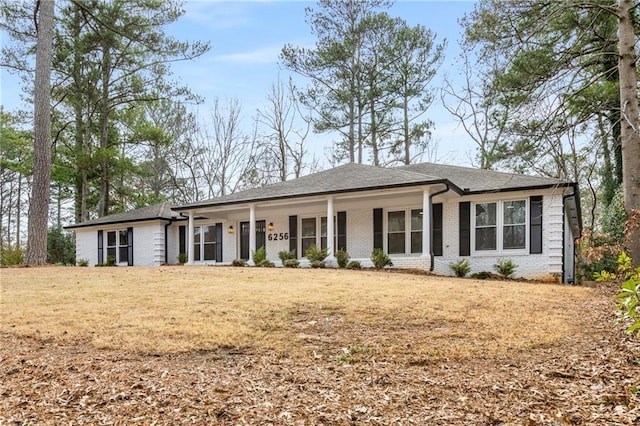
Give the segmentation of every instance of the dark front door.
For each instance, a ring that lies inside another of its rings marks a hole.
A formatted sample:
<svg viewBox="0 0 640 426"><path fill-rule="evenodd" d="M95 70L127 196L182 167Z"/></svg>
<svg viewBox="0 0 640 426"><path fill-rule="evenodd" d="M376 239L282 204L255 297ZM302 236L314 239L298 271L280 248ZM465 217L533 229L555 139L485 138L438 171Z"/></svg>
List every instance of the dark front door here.
<svg viewBox="0 0 640 426"><path fill-rule="evenodd" d="M240 222L240 255L241 259L248 260L250 259L249 241L250 230L250 226L249 222ZM256 250L263 246L266 246L266 223L265 219L260 221L256 221Z"/></svg>

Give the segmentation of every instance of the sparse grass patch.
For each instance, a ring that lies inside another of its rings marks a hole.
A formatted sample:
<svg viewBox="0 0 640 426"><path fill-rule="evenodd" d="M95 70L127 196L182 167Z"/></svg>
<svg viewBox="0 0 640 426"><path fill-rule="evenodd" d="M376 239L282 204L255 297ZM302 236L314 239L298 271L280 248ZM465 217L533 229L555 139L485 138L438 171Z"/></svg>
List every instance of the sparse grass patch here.
<svg viewBox="0 0 640 426"><path fill-rule="evenodd" d="M369 271L211 267L185 268L77 268L27 268L2 271L0 328L5 333L64 342L76 341L87 342L96 347L146 353L179 353L232 347L244 351L271 351L291 357L307 357L311 352L330 359L340 355L341 348L348 348L351 356L359 359L374 354L376 360L432 360L506 357L514 353L557 344L581 327L580 318L586 300L596 296L593 289L557 285L468 280L400 274L385 274L382 280L379 272ZM351 351L356 347L367 347L366 351Z"/></svg>

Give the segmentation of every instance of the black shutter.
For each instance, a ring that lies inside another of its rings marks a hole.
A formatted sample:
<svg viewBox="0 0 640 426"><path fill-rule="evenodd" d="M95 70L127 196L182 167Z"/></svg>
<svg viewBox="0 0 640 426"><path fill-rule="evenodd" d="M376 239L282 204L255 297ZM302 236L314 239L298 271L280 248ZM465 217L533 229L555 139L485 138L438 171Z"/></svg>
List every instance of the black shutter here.
<svg viewBox="0 0 640 426"><path fill-rule="evenodd" d="M383 249L383 208L378 208L373 210L373 246L374 250L380 248L378 249Z"/></svg>
<svg viewBox="0 0 640 426"><path fill-rule="evenodd" d="M294 252L297 248L297 216L293 215L295 216L289 216L289 250ZM298 257L300 256L295 256Z"/></svg>
<svg viewBox="0 0 640 426"><path fill-rule="evenodd" d="M471 222L471 217L470 202L459 202L459 256L470 256L470 244Z"/></svg>
<svg viewBox="0 0 640 426"><path fill-rule="evenodd" d="M103 246L104 242L103 235L103 230L98 230L97 235L98 241L98 264L103 264L104 262L104 251Z"/></svg>
<svg viewBox="0 0 640 426"><path fill-rule="evenodd" d="M443 203L437 203L432 205L432 224L433 228L432 241L432 249L434 256L442 256L443 254Z"/></svg>
<svg viewBox="0 0 640 426"><path fill-rule="evenodd" d="M179 253L187 253L186 244L186 226L184 225L180 225L179 228Z"/></svg>
<svg viewBox="0 0 640 426"><path fill-rule="evenodd" d="M346 211L342 211L337 213L337 250L342 250L347 251L346 230L347 223L346 216Z"/></svg>
<svg viewBox="0 0 640 426"><path fill-rule="evenodd" d="M542 253L542 235L543 213L543 196L530 196L530 254L537 254Z"/></svg>
<svg viewBox="0 0 640 426"><path fill-rule="evenodd" d="M217 223L215 233L215 262L222 262L223 254L223 235L222 230L223 232L223 227L222 223Z"/></svg>
<svg viewBox="0 0 640 426"><path fill-rule="evenodd" d="M134 264L133 251L133 228L128 226L127 231L127 246L128 262L128 266L133 266Z"/></svg>

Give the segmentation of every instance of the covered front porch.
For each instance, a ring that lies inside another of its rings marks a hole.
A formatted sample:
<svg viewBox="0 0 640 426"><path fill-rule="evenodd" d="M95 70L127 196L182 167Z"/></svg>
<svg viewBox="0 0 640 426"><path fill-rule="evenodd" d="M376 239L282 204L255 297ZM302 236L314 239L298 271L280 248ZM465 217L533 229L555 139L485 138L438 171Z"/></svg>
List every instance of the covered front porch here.
<svg viewBox="0 0 640 426"><path fill-rule="evenodd" d="M188 210L180 213L188 218L188 225L182 242L187 254L187 264L229 264L235 259L245 259L252 265L252 253L264 245L269 259L279 266L278 254L281 250L295 251L297 258L305 265L305 252L312 245L327 249L328 255L326 263L331 266L336 265L335 254L337 250L346 250L351 258L367 264L374 248L381 248L400 266L429 268L435 242L442 251L442 208L434 208L434 200L457 196L442 183L408 188L381 189L354 193L340 193L202 207Z"/></svg>

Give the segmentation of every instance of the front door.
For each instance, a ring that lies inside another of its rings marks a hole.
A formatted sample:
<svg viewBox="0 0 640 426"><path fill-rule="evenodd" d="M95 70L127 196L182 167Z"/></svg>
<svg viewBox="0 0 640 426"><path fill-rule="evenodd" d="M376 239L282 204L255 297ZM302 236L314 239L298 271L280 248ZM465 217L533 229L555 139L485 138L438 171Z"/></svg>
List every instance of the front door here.
<svg viewBox="0 0 640 426"><path fill-rule="evenodd" d="M249 241L250 229L250 222L240 222L240 255L241 259L248 260L250 259ZM266 245L266 223L265 219L260 221L256 221L256 250L261 247Z"/></svg>

